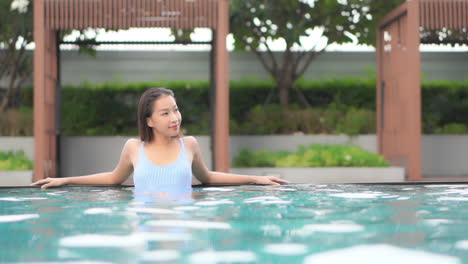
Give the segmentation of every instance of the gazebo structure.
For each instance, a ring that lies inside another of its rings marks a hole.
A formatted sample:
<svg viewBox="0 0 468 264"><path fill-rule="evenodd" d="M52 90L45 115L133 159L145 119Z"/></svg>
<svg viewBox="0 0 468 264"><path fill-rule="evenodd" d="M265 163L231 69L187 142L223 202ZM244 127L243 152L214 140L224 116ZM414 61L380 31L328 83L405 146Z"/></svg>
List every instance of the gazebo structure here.
<svg viewBox="0 0 468 264"><path fill-rule="evenodd" d="M59 46L58 32L65 30L93 28L113 29L146 28L162 27L177 29L193 29L197 27L211 28L213 32L212 51L212 87L214 96L211 101L215 104L212 106L214 119L213 144L214 170L227 172L229 169L229 99L228 54L226 47L226 39L229 29L229 11L228 0L34 0L34 39L35 43L34 60L34 117L35 157L34 180L58 176L58 146L57 141L60 133L57 123L57 115L59 100L57 96L60 85L60 70L58 62Z"/></svg>
<svg viewBox="0 0 468 264"><path fill-rule="evenodd" d="M385 156L394 166L402 166L406 168L408 180L414 181L422 179L421 106L421 68L419 47L421 43L448 44L468 44L468 0L409 0L383 18L378 25L377 44L377 118L378 144L379 152Z"/></svg>

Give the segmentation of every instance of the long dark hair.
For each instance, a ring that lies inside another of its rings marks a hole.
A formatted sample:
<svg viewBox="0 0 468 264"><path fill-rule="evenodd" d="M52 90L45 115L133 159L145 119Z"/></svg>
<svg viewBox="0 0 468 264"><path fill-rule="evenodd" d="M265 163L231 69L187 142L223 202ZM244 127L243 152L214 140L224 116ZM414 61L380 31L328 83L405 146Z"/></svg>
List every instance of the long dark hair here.
<svg viewBox="0 0 468 264"><path fill-rule="evenodd" d="M137 117L138 121L138 125L140 140L146 142L150 142L154 140L153 129L147 125L147 120L152 114L154 110L153 107L156 100L162 96L171 96L175 99L174 93L170 90L165 88L151 88L146 91L143 94L140 98L138 106L138 115Z"/></svg>

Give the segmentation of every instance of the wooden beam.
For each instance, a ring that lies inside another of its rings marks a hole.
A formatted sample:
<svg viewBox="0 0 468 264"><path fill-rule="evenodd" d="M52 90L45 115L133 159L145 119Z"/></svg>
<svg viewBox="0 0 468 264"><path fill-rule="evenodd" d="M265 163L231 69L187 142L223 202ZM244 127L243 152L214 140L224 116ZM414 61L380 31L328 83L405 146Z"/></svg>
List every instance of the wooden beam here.
<svg viewBox="0 0 468 264"><path fill-rule="evenodd" d="M230 167L229 146L229 72L228 67L229 55L226 46L226 38L229 31L229 4L228 0L218 0L218 7L217 18L218 23L217 28L215 31L215 63L214 67L215 77L214 75L215 83L215 123L214 146L215 160L214 167L216 171L228 172Z"/></svg>
<svg viewBox="0 0 468 264"><path fill-rule="evenodd" d="M409 126L407 129L408 133L404 136L408 138L407 139L406 153L408 157L407 174L409 180L413 181L422 180L422 142L421 103L421 61L419 48L420 44L420 38L419 34L420 24L420 17L419 0L407 1L408 7L408 12L406 28L406 46L407 52L405 69L407 69L405 79L406 93L411 102L408 103L407 124Z"/></svg>
<svg viewBox="0 0 468 264"><path fill-rule="evenodd" d="M56 91L58 71L57 60L57 41L55 31L46 28L45 19L45 11L44 0L37 0L34 5L34 39L35 43L34 58L34 117L35 157L34 180L57 176L57 159L56 114Z"/></svg>

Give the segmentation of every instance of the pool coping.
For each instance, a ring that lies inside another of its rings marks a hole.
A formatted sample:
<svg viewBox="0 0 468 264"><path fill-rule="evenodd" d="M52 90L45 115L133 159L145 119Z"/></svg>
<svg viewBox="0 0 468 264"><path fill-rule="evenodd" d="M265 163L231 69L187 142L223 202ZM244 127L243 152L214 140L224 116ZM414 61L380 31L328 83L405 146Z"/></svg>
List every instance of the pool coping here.
<svg viewBox="0 0 468 264"><path fill-rule="evenodd" d="M313 184L307 183L303 183L283 184L280 186L306 185L326 185L330 184L337 185L337 184L344 185L422 185L433 184L437 185L454 184L468 184L468 181L408 181L406 182L379 182L357 183L330 183L326 184L320 183ZM225 187L248 186L268 186L270 185L256 184L200 184L198 185L192 185L193 188L219 187ZM66 186L52 187L47 188L50 189L59 189L65 187L103 187L107 188L111 187L116 188L123 188L134 187L134 185L64 185ZM21 188L40 189L40 186L0 186L0 189L12 189Z"/></svg>

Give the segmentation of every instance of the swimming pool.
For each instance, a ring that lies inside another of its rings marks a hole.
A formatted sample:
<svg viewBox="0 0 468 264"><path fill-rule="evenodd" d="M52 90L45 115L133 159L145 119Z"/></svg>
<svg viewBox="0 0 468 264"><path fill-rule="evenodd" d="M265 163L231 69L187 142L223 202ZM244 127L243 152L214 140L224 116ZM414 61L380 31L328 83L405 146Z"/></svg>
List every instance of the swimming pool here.
<svg viewBox="0 0 468 264"><path fill-rule="evenodd" d="M0 188L0 262L55 262L90 261L114 263L334 263L468 263L468 185L458 184L405 184L383 185L352 184L340 185L322 185L242 186L206 187L194 188L192 195L182 194L177 195L165 194L135 196L132 188L108 187L69 187L41 190L37 188Z"/></svg>

